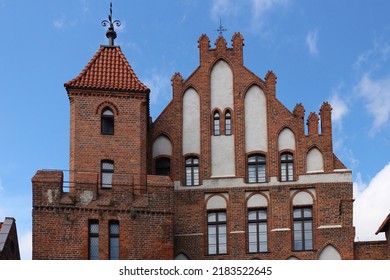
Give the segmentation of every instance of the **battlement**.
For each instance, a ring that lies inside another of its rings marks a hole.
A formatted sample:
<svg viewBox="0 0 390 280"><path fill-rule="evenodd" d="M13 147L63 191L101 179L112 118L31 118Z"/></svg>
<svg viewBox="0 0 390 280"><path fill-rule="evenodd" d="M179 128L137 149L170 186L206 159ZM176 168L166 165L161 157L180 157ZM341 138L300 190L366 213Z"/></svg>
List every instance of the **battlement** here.
<svg viewBox="0 0 390 280"><path fill-rule="evenodd" d="M173 183L169 177L165 176L147 176L148 191L144 194L140 194L137 190L137 176L130 174L113 174L112 185L110 188L101 188L100 174L93 172L73 172L72 181L64 181L64 171L56 170L39 170L32 179L33 191L33 206L56 207L104 208L108 209L123 210L131 208L146 208L151 207L155 210L171 209L173 193Z"/></svg>

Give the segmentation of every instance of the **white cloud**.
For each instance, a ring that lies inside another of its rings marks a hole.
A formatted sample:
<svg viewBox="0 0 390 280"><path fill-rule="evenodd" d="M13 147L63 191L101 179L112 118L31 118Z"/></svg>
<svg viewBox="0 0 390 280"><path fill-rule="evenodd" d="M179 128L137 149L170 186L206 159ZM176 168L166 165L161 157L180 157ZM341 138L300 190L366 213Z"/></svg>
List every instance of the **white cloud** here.
<svg viewBox="0 0 390 280"><path fill-rule="evenodd" d="M62 17L53 21L53 26L56 28L61 29L65 27L65 16L63 15Z"/></svg>
<svg viewBox="0 0 390 280"><path fill-rule="evenodd" d="M314 31L309 31L306 37L306 39L305 41L308 48L310 54L312 55L316 55L319 53L318 48L318 30L312 30Z"/></svg>
<svg viewBox="0 0 390 280"><path fill-rule="evenodd" d="M366 101L366 108L368 113L372 115L374 119L372 128L370 133L374 134L380 130L382 126L388 123L389 118L390 114L390 77L386 77L378 79L374 79L370 77L370 75L366 73L362 77L355 89L359 95L363 97Z"/></svg>
<svg viewBox="0 0 390 280"><path fill-rule="evenodd" d="M1 178L0 180L0 191L1 193L4 189Z"/></svg>
<svg viewBox="0 0 390 280"><path fill-rule="evenodd" d="M337 126L340 129L342 129L342 123L343 119L345 116L349 111L349 109L345 101L345 99L340 98L338 91L339 90L333 90L332 96L330 97L329 102L332 107L332 120L333 124Z"/></svg>
<svg viewBox="0 0 390 280"><path fill-rule="evenodd" d="M211 11L211 15L214 20L218 19L222 16L227 16L231 14L235 10L233 4L234 3L230 0L214 0L213 3Z"/></svg>
<svg viewBox="0 0 390 280"><path fill-rule="evenodd" d="M361 176L358 174L357 182L354 182L354 196L355 200L354 205L354 225L356 228L356 239L360 241L384 239L384 235L382 234L375 235L375 233L384 220L390 212L390 161L367 185L361 180Z"/></svg>

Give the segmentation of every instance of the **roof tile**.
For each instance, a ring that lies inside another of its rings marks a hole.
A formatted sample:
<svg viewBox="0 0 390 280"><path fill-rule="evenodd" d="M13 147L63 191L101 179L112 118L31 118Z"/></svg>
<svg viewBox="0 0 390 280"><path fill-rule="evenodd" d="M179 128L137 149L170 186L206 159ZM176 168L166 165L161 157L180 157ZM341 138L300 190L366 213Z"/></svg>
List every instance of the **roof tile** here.
<svg viewBox="0 0 390 280"><path fill-rule="evenodd" d="M149 93L150 92L149 88L140 81L129 64L119 46L112 47L102 46L78 76L65 84L66 88L70 87L85 88L120 90Z"/></svg>

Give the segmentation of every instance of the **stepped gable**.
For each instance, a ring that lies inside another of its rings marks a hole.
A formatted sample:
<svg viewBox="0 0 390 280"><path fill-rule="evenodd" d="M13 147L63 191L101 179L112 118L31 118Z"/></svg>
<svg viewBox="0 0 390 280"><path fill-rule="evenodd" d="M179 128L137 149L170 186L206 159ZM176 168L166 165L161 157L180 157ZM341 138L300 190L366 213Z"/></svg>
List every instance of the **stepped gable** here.
<svg viewBox="0 0 390 280"><path fill-rule="evenodd" d="M134 72L121 50L119 46L101 46L100 48L91 60L77 77L68 82L63 85L67 88L80 88L91 89L114 90L121 90L134 92L149 93L150 89L140 81Z"/></svg>

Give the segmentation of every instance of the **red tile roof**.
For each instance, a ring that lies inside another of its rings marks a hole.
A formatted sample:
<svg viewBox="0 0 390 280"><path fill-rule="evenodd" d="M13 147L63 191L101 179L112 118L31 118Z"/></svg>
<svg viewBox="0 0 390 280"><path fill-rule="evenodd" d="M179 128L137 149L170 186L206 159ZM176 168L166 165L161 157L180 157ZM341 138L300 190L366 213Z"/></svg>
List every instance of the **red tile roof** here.
<svg viewBox="0 0 390 280"><path fill-rule="evenodd" d="M119 46L112 47L102 46L78 76L65 84L66 88L74 87L79 88L86 88L118 90L124 90L128 91L149 93L150 92L149 88L140 81L129 64Z"/></svg>

